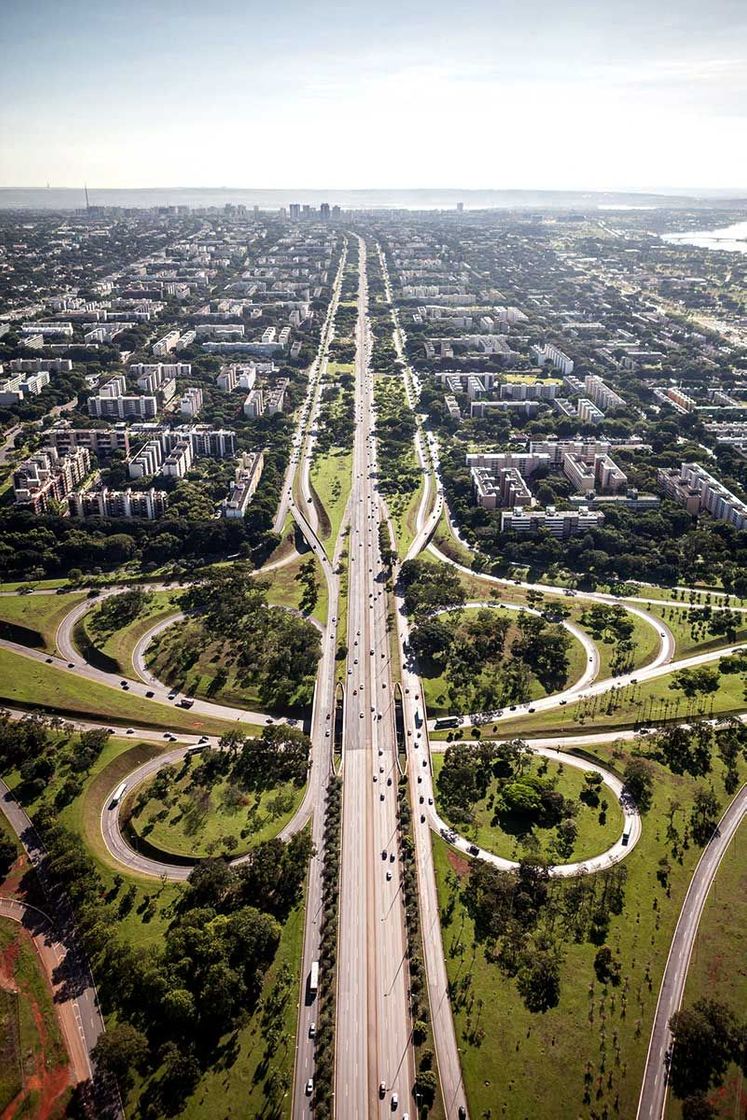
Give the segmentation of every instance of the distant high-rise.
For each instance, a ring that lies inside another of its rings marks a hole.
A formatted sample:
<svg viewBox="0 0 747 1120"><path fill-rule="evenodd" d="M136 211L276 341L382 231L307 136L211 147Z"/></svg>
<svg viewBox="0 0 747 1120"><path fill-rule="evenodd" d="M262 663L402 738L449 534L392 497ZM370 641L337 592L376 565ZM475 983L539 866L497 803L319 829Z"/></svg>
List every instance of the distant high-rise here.
<svg viewBox="0 0 747 1120"><path fill-rule="evenodd" d="M300 217L300 204L296 203L291 203L289 206L289 211L291 220L298 220Z"/></svg>
<svg viewBox="0 0 747 1120"><path fill-rule="evenodd" d="M322 220L329 220L330 216L330 207L328 203L324 202L320 206L320 215Z"/></svg>
<svg viewBox="0 0 747 1120"><path fill-rule="evenodd" d="M335 205L332 209L332 215L333 219L338 219L341 214L341 209L339 205Z"/></svg>
<svg viewBox="0 0 747 1120"><path fill-rule="evenodd" d="M463 213L464 207L464 206L463 202L458 202L456 208L458 213Z"/></svg>

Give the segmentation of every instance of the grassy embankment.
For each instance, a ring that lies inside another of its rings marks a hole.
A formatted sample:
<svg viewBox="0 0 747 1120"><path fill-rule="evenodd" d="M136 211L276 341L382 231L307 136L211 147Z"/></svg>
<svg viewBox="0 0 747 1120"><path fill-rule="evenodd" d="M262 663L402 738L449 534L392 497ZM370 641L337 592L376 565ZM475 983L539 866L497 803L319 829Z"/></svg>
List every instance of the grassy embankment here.
<svg viewBox="0 0 747 1120"><path fill-rule="evenodd" d="M674 926L700 849L684 838L697 781L674 774L655 763L654 800L650 812L644 817L642 838L624 861L627 875L622 913L612 916L605 940L621 963L620 986L603 985L595 977L593 963L598 945L564 940L559 1003L542 1014L529 1012L518 993L515 981L490 960L485 946L475 942L474 925L458 890L469 865L437 837L433 840L448 975L457 992L455 1019L471 1115L478 1116L502 1106L501 1115L551 1120L557 1117L588 1115L590 1106L600 1115L634 1117L658 990ZM621 748L598 748L599 759L623 768L628 754ZM726 802L720 761L715 763L711 779L723 806ZM572 881L560 884L561 899L574 889ZM473 1041L476 1025L485 1032L483 1044ZM660 880L662 858L667 862L668 874ZM548 908L544 920L553 922Z"/></svg>
<svg viewBox="0 0 747 1120"><path fill-rule="evenodd" d="M600 730L620 730L634 727L641 723L650 724L667 719L682 719L699 714L680 692L669 688L677 674L667 673L648 682L627 686L588 701L569 702L567 706L503 722L499 725L500 737L543 733L558 734L576 734ZM704 701L704 715L723 715L740 713L747 708L744 679L741 674L721 674L718 691Z"/></svg>
<svg viewBox="0 0 747 1120"><path fill-rule="evenodd" d="M102 879L107 898L116 906L118 932L124 942L136 948L158 950L163 942L163 936L172 919L183 888L179 883L155 880L135 873L113 861L104 846L100 829L100 816L106 795L138 765L172 747L112 738L86 777L81 794L60 813L60 822L82 838ZM212 1120L216 1095L220 1096L226 1115L240 1115L248 1108L250 1115L262 1116L267 1100L266 1070L263 1065L263 1013L281 973L288 973L288 994L284 1001L280 1046L270 1061L286 1079L292 1077L297 1008L296 995L300 981L304 915L301 905L292 911L284 926L275 959L264 980L257 1007L240 1030L222 1040L225 1056L204 1074L180 1116L194 1120ZM138 1106L139 1086L128 1101L128 1115L141 1116ZM54 778L46 793L53 798L62 781ZM18 775L10 775L9 784L16 785Z"/></svg>
<svg viewBox="0 0 747 1120"><path fill-rule="evenodd" d="M145 728L170 729L195 734L223 734L232 727L232 723L149 700L47 664L0 647L0 702L73 718L100 720L126 726L133 725Z"/></svg>
<svg viewBox="0 0 747 1120"><path fill-rule="evenodd" d="M426 676L421 670L421 675L428 715L433 718L448 714L464 714L457 697L456 705L450 700L448 674L444 672L436 676ZM569 686L581 676L586 664L586 653L583 646L573 637L572 643L568 651L568 669L565 687ZM520 632L514 621L516 617L515 612L496 607L490 607L502 616L510 618L511 624L505 638L504 648L508 652L514 640L520 636ZM532 676L527 700L534 700L548 694L538 678ZM466 608L461 614L464 620L477 616L480 608ZM439 617L447 621L449 616L447 612ZM489 670L485 669L484 672L489 676Z"/></svg>
<svg viewBox="0 0 747 1120"><path fill-rule="evenodd" d="M0 636L52 654L56 651L56 632L59 625L67 614L86 597L85 592L73 592L65 594L0 596Z"/></svg>
<svg viewBox="0 0 747 1120"><path fill-rule="evenodd" d="M178 613L180 590L151 592L152 598L137 617L123 627L110 631L97 626L100 608L95 606L81 618L74 630L74 640L83 657L102 669L133 680L140 679L133 666L133 654L136 646L145 633L156 624Z"/></svg>

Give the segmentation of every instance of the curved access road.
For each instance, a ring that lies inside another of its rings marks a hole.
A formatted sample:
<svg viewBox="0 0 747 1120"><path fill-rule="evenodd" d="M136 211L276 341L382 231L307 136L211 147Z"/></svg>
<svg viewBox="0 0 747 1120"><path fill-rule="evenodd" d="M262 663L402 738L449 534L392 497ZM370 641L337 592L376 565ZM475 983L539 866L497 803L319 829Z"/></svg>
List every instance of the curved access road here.
<svg viewBox="0 0 747 1120"><path fill-rule="evenodd" d="M613 793L623 812L624 821L620 838L606 851L582 861L551 866L548 872L553 878L568 878L603 870L623 860L635 846L640 838L642 829L640 816L632 800L625 795L623 782L613 773L600 764L560 749L530 742L526 744L533 753L586 772L599 774L605 784ZM520 863L496 855L485 849L479 848L470 841L460 836L455 829L441 818L435 805L431 768L427 766L423 773L421 785L425 811L432 828L443 835L448 832L451 846L466 854L490 863L502 871L516 870ZM431 745L431 751L438 753L447 749L447 744Z"/></svg>
<svg viewBox="0 0 747 1120"><path fill-rule="evenodd" d="M672 940L661 984L647 1056L636 1120L659 1120L663 1117L668 1087L667 1065L673 1042L668 1022L681 1006L692 951L700 920L707 897L721 861L739 825L747 813L747 786L743 786L727 809L702 853L686 894Z"/></svg>
<svg viewBox="0 0 747 1120"><path fill-rule="evenodd" d="M747 649L747 643L740 643L665 663L658 660L648 666L613 678L605 678L590 685L582 692L569 690L520 705L513 711L509 710L489 715L487 722L497 724L522 718L537 712L553 710L559 706L572 703L634 684L641 684L668 674L709 664L722 658ZM460 717L460 726L468 726L471 722L470 716ZM433 730L436 720L429 720L429 729ZM484 723L486 717L481 717Z"/></svg>

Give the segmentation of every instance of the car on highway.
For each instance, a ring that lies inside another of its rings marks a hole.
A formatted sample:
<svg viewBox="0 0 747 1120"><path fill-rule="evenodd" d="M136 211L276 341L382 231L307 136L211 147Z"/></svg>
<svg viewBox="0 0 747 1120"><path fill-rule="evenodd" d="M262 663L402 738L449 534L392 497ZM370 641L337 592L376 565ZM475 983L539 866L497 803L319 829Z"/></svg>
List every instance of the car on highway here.
<svg viewBox="0 0 747 1120"><path fill-rule="evenodd" d="M316 1035L316 1022L312 1021L309 1026L308 1035L309 1039L314 1039Z"/></svg>
<svg viewBox="0 0 747 1120"><path fill-rule="evenodd" d="M46 663L50 664L53 663L53 658L51 657L47 657L46 659Z"/></svg>
<svg viewBox="0 0 747 1120"><path fill-rule="evenodd" d="M308 1097L312 1096L313 1092L313 1079L309 1078L306 1084L305 1092Z"/></svg>
<svg viewBox="0 0 747 1120"><path fill-rule="evenodd" d="M382 1080L379 1086L379 1095L382 1100L386 1093L386 1082Z"/></svg>
<svg viewBox="0 0 747 1120"><path fill-rule="evenodd" d="M392 872L389 870L387 870L386 875L386 879L387 881L391 881L392 877Z"/></svg>
<svg viewBox="0 0 747 1120"><path fill-rule="evenodd" d="M399 1101L398 1100L398 1094L393 1092L391 1099L391 1110L394 1111L398 1108Z"/></svg>
<svg viewBox="0 0 747 1120"><path fill-rule="evenodd" d="M145 694L146 698L153 698L155 694L153 690L147 690Z"/></svg>

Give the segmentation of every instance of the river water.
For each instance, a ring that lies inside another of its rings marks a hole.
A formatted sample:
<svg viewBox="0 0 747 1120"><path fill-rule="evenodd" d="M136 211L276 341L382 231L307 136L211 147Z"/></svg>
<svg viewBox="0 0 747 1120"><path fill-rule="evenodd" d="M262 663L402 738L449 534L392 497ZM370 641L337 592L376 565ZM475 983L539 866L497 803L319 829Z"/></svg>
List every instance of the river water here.
<svg viewBox="0 0 747 1120"><path fill-rule="evenodd" d="M734 252L747 253L747 221L708 231L699 231L662 235L662 240L672 243L688 245L710 249Z"/></svg>

